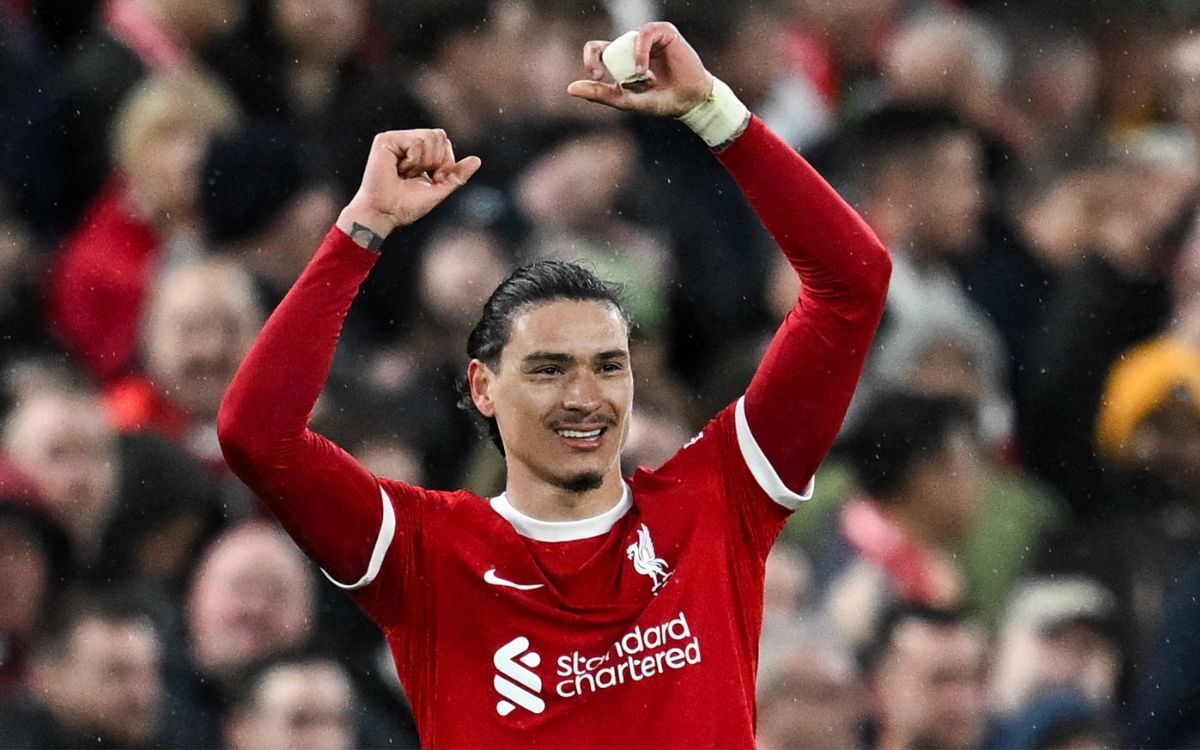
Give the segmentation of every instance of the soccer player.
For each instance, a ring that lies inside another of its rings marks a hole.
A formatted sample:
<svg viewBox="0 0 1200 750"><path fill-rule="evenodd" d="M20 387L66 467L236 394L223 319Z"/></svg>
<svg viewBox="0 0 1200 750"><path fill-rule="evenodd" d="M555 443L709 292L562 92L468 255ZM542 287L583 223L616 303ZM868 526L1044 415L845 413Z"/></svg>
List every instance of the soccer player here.
<svg viewBox="0 0 1200 750"><path fill-rule="evenodd" d="M757 651L762 616L764 558L789 515L811 490L811 478L839 429L884 305L891 261L869 228L799 156L746 110L669 23L652 23L640 28L633 56L650 80L624 87L603 80L602 42L587 43L583 60L591 79L571 83L569 94L626 110L680 118L713 147L803 280L803 293L777 334L743 397L725 409L659 470L621 479L618 459L631 414L632 382L626 319L610 287L571 263L543 262L517 271L494 291L468 341L470 396L506 454L506 492L489 500L466 491L436 492L373 476L335 445L307 429L307 419L327 375L342 322L386 235L419 219L470 178L481 164L473 156L456 161L447 135L435 129L381 133L372 144L361 187L249 353L225 399L218 428L229 464L270 506L305 551L378 623L387 636L425 746L751 746L754 740Z"/></svg>

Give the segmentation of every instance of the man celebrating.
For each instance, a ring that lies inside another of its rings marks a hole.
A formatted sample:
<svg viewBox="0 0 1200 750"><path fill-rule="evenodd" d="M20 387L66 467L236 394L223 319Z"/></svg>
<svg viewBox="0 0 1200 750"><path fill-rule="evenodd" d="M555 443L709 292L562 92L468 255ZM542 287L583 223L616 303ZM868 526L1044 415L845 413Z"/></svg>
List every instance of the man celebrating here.
<svg viewBox="0 0 1200 750"><path fill-rule="evenodd" d="M572 82L569 94L626 110L679 118L714 148L802 279L803 294L775 337L747 391L659 470L621 479L618 458L633 406L628 324L613 289L576 265L544 261L517 271L494 291L468 341L470 397L507 458L506 492L489 500L467 492L430 491L372 475L339 448L307 428L307 420L328 372L343 319L386 234L418 220L469 179L481 164L474 156L457 161L445 133L434 130L388 132L375 138L360 189L252 348L223 402L219 430L229 464L270 505L297 542L385 630L425 746L749 746L754 744L754 697L765 557L791 511L808 496L812 476L838 431L883 308L891 262L873 233L811 168L706 71L696 53L669 23L652 23L638 30L632 52L635 82L605 82L604 42L590 42L583 55L590 80Z"/></svg>

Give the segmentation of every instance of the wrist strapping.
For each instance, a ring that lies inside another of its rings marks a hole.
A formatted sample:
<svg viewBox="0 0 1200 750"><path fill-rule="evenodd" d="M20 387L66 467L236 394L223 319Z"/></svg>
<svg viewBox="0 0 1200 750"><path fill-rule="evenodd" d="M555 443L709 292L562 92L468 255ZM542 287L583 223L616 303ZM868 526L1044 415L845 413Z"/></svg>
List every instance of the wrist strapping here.
<svg viewBox="0 0 1200 750"><path fill-rule="evenodd" d="M750 111L737 97L729 86L715 76L713 86L708 96L689 111L678 118L705 141L708 146L714 148L726 145L739 135L744 130L750 119Z"/></svg>

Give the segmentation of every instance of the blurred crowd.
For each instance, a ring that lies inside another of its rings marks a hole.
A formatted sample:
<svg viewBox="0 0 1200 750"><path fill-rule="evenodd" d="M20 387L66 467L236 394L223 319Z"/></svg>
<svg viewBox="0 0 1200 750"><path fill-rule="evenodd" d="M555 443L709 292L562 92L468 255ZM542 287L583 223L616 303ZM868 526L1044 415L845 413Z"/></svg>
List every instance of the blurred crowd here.
<svg viewBox="0 0 1200 750"><path fill-rule="evenodd" d="M455 401L469 331L487 294L517 263L548 257L582 261L623 286L635 322L636 408L624 465L656 467L742 391L777 321L794 303L798 283L719 164L678 123L628 118L564 95L581 70L581 46L656 18L676 22L712 71L835 184L892 250L895 268L884 321L841 438L770 559L760 671L759 736L763 748L1191 747L1200 744L1200 107L1200 10L1190 1L746 0L0 0L0 745L40 747L415 747L412 721L380 633L302 556L222 463L213 425L223 392L255 336L354 192L375 131L442 126L460 154L481 156L483 171L445 207L391 237L348 320L329 385L313 416L315 425L376 473L423 485L497 494L504 464Z"/></svg>

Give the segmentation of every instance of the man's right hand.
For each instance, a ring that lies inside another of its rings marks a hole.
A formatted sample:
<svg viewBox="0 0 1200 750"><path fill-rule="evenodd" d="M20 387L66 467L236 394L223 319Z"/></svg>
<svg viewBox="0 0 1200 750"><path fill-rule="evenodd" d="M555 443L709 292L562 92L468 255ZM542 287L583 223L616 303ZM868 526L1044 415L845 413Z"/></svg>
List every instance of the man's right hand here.
<svg viewBox="0 0 1200 750"><path fill-rule="evenodd" d="M473 155L456 162L452 145L443 129L417 129L381 132L374 138L359 189L340 215L336 225L366 248L378 246L369 235L374 234L380 241L396 228L408 225L423 217L471 178L481 165L481 160Z"/></svg>

